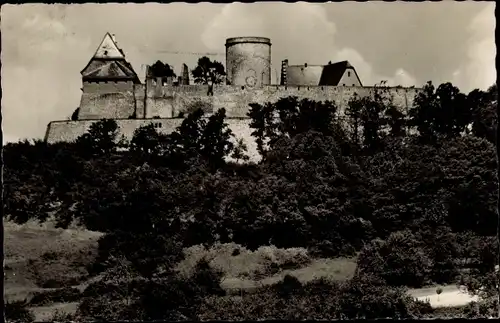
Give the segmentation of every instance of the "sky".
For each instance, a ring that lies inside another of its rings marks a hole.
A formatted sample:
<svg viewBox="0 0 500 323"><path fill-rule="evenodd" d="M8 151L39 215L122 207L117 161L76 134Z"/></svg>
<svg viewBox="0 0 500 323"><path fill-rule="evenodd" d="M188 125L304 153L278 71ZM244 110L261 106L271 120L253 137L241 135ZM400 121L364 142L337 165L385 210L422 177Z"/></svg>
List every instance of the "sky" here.
<svg viewBox="0 0 500 323"><path fill-rule="evenodd" d="M48 122L55 120L66 120L79 105L82 85L80 72L89 62L107 31L113 34L141 79L144 80L145 66L159 60L172 65L178 75L183 62L193 69L198 58L205 53L213 54L211 58L225 63L225 38L241 36L258 36L272 38L272 82L276 81L283 59L288 59L291 65L307 63L311 65L346 60L354 66L364 85L372 85L384 80L390 85L420 86L430 80L435 84L451 82L466 93L476 88L486 89L496 81L494 32L495 28L494 2L427 2L421 3L372 1L366 3L350 2L316 4L312 3L272 3L188 4L184 3L162 4L99 4L45 5L39 4L5 5L1 7L2 114L4 143L26 138L43 138Z"/></svg>

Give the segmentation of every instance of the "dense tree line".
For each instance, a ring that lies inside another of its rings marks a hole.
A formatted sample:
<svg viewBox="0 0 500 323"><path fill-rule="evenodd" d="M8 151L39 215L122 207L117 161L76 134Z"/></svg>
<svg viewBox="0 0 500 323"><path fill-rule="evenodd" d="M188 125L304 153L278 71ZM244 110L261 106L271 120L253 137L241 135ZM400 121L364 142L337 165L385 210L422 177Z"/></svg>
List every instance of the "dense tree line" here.
<svg viewBox="0 0 500 323"><path fill-rule="evenodd" d="M224 109L206 119L201 109L189 114L175 131L168 135L157 133L153 126L138 128L130 142L118 137L117 124L111 120L103 120L92 125L89 132L74 142L48 145L40 141L9 144L4 147L5 211L14 221L22 223L32 218L45 219L52 213L62 227L77 220L89 229L109 233L100 242L100 258L96 272L116 266L118 254L152 287L159 272L165 273L165 268L158 268L159 263L175 263L181 247L218 242L234 242L252 249L271 244L281 248L306 247L315 255L326 257L359 254L357 277L389 286L420 286L432 283L453 283L460 279L474 290L491 282L494 265L498 263L496 235L498 185L496 156L497 88L493 86L485 92L477 90L465 95L448 82L435 88L430 82L416 98L412 109L407 114L396 109L390 96L380 86L372 97L353 97L342 118L334 102L319 102L291 97L263 105L250 105L251 125L262 159L259 163L236 164L226 158L246 160L244 145L240 142L235 145L226 123ZM353 318L362 310L335 303ZM167 275L163 284L178 284L177 279ZM464 267L472 274L464 278Z"/></svg>

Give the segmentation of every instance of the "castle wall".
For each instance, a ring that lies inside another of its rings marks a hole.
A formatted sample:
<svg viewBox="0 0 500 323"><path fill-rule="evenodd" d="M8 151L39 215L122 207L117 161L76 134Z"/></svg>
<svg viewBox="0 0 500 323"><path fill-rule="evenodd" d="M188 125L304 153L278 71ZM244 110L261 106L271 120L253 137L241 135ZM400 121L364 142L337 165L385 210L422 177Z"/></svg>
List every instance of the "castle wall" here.
<svg viewBox="0 0 500 323"><path fill-rule="evenodd" d="M54 121L50 123L47 128L45 140L48 144L59 142L71 142L75 140L80 136L88 131L92 123L100 120L79 120L77 121ZM174 131L182 123L183 119L179 118L173 119L116 119L120 138L123 134L127 140L131 140L133 136L135 129L151 124L155 124L157 131L163 133L168 134ZM257 162L260 158L255 141L251 135L252 130L249 128L250 119L227 119L226 122L235 135L232 139L235 144L237 139L242 138L248 149L247 155L249 156L251 161Z"/></svg>
<svg viewBox="0 0 500 323"><path fill-rule="evenodd" d="M136 108L135 87L133 81L125 81L123 82L84 82L78 117L79 120L86 119L113 118L130 118L134 113Z"/></svg>
<svg viewBox="0 0 500 323"><path fill-rule="evenodd" d="M136 84L134 88L135 107L136 117L136 118L140 119L145 118L146 93L145 90L146 90L146 86L142 84Z"/></svg>
<svg viewBox="0 0 500 323"><path fill-rule="evenodd" d="M135 85L131 82L111 83L85 83L80 106L79 120L108 118L119 119L127 119L135 114L135 118L173 118L178 117L180 113L186 114L200 107L209 115L222 108L226 108L226 117L231 118L246 118L249 110L249 104L254 103L264 104L268 102L275 102L280 99L292 96L318 101L334 101L339 109L339 115L343 113L349 102L356 92L359 96L373 96L374 87L313 86L298 86L270 85L254 89L243 86L215 85L209 94L209 85L182 85L178 86L157 84ZM409 110L419 89L405 88L381 88L380 90L392 96L394 103L404 111Z"/></svg>
<svg viewBox="0 0 500 323"><path fill-rule="evenodd" d="M209 114L225 107L227 118L246 118L249 110L249 103L256 103L263 104L267 102L275 102L282 98L293 96L319 101L334 101L339 108L339 112L341 115L356 92L360 96L373 96L374 87L310 86L284 86L272 85L254 89L243 87L219 85L213 87L213 96L208 94L208 85L185 85L183 86L163 86L148 88L146 104L146 118L158 117L163 118L177 117L180 112L188 113L197 107L202 107ZM398 88L383 88L382 91L393 97L393 102L404 111L410 107L418 89Z"/></svg>

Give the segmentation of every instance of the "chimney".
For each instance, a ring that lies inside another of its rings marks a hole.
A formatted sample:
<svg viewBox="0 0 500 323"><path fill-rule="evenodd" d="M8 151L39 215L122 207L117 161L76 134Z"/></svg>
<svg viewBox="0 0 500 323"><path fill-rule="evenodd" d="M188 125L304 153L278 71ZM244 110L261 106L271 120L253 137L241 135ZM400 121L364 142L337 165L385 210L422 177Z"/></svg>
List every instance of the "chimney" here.
<svg viewBox="0 0 500 323"><path fill-rule="evenodd" d="M281 76L280 86L281 85L287 85L287 75L288 63L288 59L286 59L282 61Z"/></svg>

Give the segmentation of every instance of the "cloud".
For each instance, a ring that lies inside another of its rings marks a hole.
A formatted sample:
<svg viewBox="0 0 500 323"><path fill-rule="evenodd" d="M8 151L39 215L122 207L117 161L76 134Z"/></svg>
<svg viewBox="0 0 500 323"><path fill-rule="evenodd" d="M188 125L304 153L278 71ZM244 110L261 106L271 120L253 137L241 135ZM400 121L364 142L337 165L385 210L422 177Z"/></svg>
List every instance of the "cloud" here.
<svg viewBox="0 0 500 323"><path fill-rule="evenodd" d="M291 64L324 64L329 61L348 59L353 64L365 86L386 80L393 85L411 85L418 81L452 79L451 72L456 71L454 78L460 87L488 87L494 80L494 27L493 4L470 24L468 33L464 30L482 4L451 4L443 10L444 4L413 4L411 9L401 9L411 4L358 4L345 2L341 4L316 4L300 2L296 3L213 4L209 3L138 4L6 5L1 7L2 52L3 134L12 138L43 137L48 121L66 119L79 104L81 83L80 70L87 64L106 32L115 33L119 44L142 80L146 65L158 60L172 64L178 74L183 62L192 69L201 53L217 52L223 55L212 57L224 62L225 39L234 36L254 35L268 37L272 40L273 69L272 77L274 83L281 69L281 60L288 58ZM462 51L457 49L470 37L468 60L459 66Z"/></svg>
<svg viewBox="0 0 500 323"><path fill-rule="evenodd" d="M78 105L80 97L81 81L78 77L80 68L74 61L77 56L71 53L84 51L89 45L88 41L77 40L69 36L68 30L64 24L51 14L46 15L38 13L27 8L24 15L6 15L6 20L2 9L2 31L5 26L8 31L2 34L3 49L2 54L2 104L3 122L2 129L7 138L20 138L43 137L48 121L66 119ZM64 74L77 76L67 78ZM53 15L56 8L50 8Z"/></svg>
<svg viewBox="0 0 500 323"><path fill-rule="evenodd" d="M490 4L481 11L472 21L468 27L470 34L467 53L468 58L466 63L462 64L453 74L452 83L460 88L464 92L468 92L476 88L485 90L495 83L497 74L495 65L496 49L494 32L496 23L494 15L494 10L495 4Z"/></svg>
<svg viewBox="0 0 500 323"><path fill-rule="evenodd" d="M418 81L402 68L397 69L392 76L382 75L375 72L371 64L364 59L359 52L351 48L344 48L335 53L334 58L335 61L339 61L348 60L355 68L364 86L369 86L377 84L383 81L386 81L388 86L416 86Z"/></svg>
<svg viewBox="0 0 500 323"><path fill-rule="evenodd" d="M364 85L372 85L378 83L382 80L387 80L390 85L401 85L406 86L415 85L416 80L400 67L392 76L377 75L371 66L356 49L348 48L339 49L334 41L337 30L335 23L329 20L324 7L320 5L302 2L292 4L268 3L250 4L234 3L226 5L219 14L214 17L207 26L201 38L206 46L215 50L223 51L226 38L238 36L253 36L270 37L273 44L272 51L272 82L276 82L282 60L287 58L291 65L307 63L312 64L325 64L329 61L349 60L356 69Z"/></svg>
<svg viewBox="0 0 500 323"><path fill-rule="evenodd" d="M335 49L334 38L336 31L335 24L327 19L325 11L320 5L301 2L292 4L268 3L249 4L235 3L225 5L221 12L210 21L201 37L205 45L214 50L225 51L224 46L226 38L241 36L257 36L270 38L272 43L272 80L275 81L281 67L281 60L288 58L291 64L300 64L308 62L310 64L320 64L328 61Z"/></svg>
<svg viewBox="0 0 500 323"><path fill-rule="evenodd" d="M86 4L82 5L25 5L6 5L1 7L2 51L2 104L3 120L2 129L6 139L43 137L48 123L53 120L63 120L70 116L79 104L82 84L80 72L88 62L107 31L116 33L118 42L141 78L144 74L144 64L150 64L159 59L177 67L186 62L191 67L197 57L190 56L163 54L165 50L201 51L199 37L207 20L223 7L212 4L187 5L183 4L113 5Z"/></svg>

